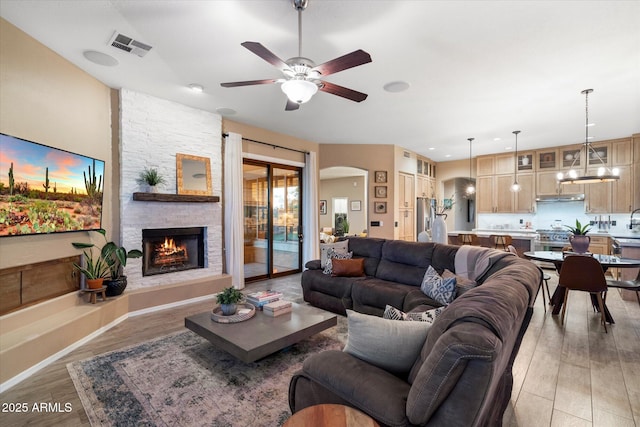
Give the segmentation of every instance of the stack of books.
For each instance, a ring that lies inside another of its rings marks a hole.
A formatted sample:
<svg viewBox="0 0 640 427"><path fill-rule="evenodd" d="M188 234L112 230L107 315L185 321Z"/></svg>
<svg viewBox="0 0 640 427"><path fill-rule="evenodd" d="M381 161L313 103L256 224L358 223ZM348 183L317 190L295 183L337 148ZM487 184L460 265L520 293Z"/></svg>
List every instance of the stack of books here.
<svg viewBox="0 0 640 427"><path fill-rule="evenodd" d="M275 317L292 311L292 302L283 300L277 300L279 301L272 302L268 304L264 305L263 310L264 314L270 316Z"/></svg>
<svg viewBox="0 0 640 427"><path fill-rule="evenodd" d="M268 290L267 291L263 291L251 293L246 296L246 301L254 306L261 311L265 305L281 299L284 295L280 292Z"/></svg>

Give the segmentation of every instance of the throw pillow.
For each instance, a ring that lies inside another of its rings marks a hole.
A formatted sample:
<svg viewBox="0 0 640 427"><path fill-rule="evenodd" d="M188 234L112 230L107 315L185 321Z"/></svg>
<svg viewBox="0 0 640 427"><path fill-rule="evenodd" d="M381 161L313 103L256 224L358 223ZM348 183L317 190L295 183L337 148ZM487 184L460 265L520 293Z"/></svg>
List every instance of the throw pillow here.
<svg viewBox="0 0 640 427"><path fill-rule="evenodd" d="M330 249L334 249L337 253L346 254L348 251L348 240L332 243L320 244L321 258L321 268L325 267L328 257L328 253Z"/></svg>
<svg viewBox="0 0 640 427"><path fill-rule="evenodd" d="M333 268L333 259L351 259L353 252L348 252L344 254L340 253L336 253L334 249L330 249L328 253L327 260L323 272L324 274L331 275Z"/></svg>
<svg viewBox="0 0 640 427"><path fill-rule="evenodd" d="M364 258L354 259L340 259L336 258L331 260L332 264L332 271L331 275L338 277L357 277L364 276Z"/></svg>
<svg viewBox="0 0 640 427"><path fill-rule="evenodd" d="M383 314L383 318L392 320L415 321L419 321L424 322L433 323L438 316L444 311L445 307L441 307L429 310L422 312L412 312L406 313L392 306L387 305Z"/></svg>
<svg viewBox="0 0 640 427"><path fill-rule="evenodd" d="M421 286L423 293L441 304L446 305L452 302L455 296L456 286L456 279L454 278L443 279L432 266L429 266L424 276Z"/></svg>
<svg viewBox="0 0 640 427"><path fill-rule="evenodd" d="M442 279L455 278L456 282L456 293L455 298L456 298L468 291L472 289L478 285L476 281L455 274L446 268L442 275Z"/></svg>
<svg viewBox="0 0 640 427"><path fill-rule="evenodd" d="M348 333L347 341L344 351L362 360L378 367L396 374L405 374L409 372L418 357L426 339L430 324L425 322L408 322L384 319L377 316L363 314L347 309Z"/></svg>

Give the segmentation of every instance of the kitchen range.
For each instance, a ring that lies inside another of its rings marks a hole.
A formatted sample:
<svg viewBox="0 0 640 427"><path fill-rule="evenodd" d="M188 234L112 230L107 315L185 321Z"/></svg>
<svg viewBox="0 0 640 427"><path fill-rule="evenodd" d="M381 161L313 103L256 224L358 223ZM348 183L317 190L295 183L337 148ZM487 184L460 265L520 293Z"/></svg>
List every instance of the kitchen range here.
<svg viewBox="0 0 640 427"><path fill-rule="evenodd" d="M561 251L565 246L569 246L569 236L572 234L567 230L558 230L555 229L551 230L536 230L537 235L538 235L534 242L534 251Z"/></svg>

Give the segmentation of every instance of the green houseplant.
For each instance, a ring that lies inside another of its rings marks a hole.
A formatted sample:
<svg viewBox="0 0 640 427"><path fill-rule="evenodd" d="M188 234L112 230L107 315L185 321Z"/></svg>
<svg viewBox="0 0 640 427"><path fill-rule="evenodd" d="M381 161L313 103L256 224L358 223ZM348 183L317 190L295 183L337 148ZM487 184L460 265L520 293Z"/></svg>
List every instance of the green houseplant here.
<svg viewBox="0 0 640 427"><path fill-rule="evenodd" d="M217 294L217 303L220 304L223 315L231 315L235 314L237 308L236 304L240 302L244 299L244 295L237 289L233 287L223 288L223 291Z"/></svg>
<svg viewBox="0 0 640 427"><path fill-rule="evenodd" d="M73 263L74 267L85 275L88 289L98 289L102 288L104 280L108 276L109 268L101 253L94 257L94 253L90 247L88 249L83 251L85 259L84 265Z"/></svg>
<svg viewBox="0 0 640 427"><path fill-rule="evenodd" d="M157 186L165 183L164 177L160 174L156 168L145 168L145 169L139 173L139 178L135 181L140 185L147 185L150 192L156 192Z"/></svg>
<svg viewBox="0 0 640 427"><path fill-rule="evenodd" d="M143 255L141 251L136 249L127 251L124 247L116 245L113 241L108 241L106 237L106 232L104 229L94 230L103 236L105 243L100 250L100 257L106 266L106 272L105 276L107 289L106 292L107 296L116 296L121 294L125 289L127 285L127 279L123 272L123 268L127 263L127 259L134 258L138 258ZM76 248L89 249L96 247L93 243L88 243L76 242L71 244Z"/></svg>
<svg viewBox="0 0 640 427"><path fill-rule="evenodd" d="M590 231L591 227L588 223L583 225L576 219L575 227L566 225L564 226L570 230L572 234L569 238L570 243L573 251L579 253L583 253L587 252L589 247L590 241L590 237L585 235Z"/></svg>

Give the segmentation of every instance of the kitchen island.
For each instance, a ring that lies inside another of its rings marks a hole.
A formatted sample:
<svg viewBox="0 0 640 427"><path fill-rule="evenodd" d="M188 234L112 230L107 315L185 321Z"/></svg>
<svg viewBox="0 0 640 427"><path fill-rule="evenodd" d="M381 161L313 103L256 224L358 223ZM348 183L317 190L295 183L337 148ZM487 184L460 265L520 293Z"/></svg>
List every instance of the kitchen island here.
<svg viewBox="0 0 640 427"><path fill-rule="evenodd" d="M525 252L535 250L534 244L537 237L536 231L531 229L475 229L471 231L452 231L448 233L449 244L458 245L458 234L477 234L480 246L487 247L494 247L493 243L490 239L490 235L507 235L512 237L512 244L516 249L520 257Z"/></svg>

